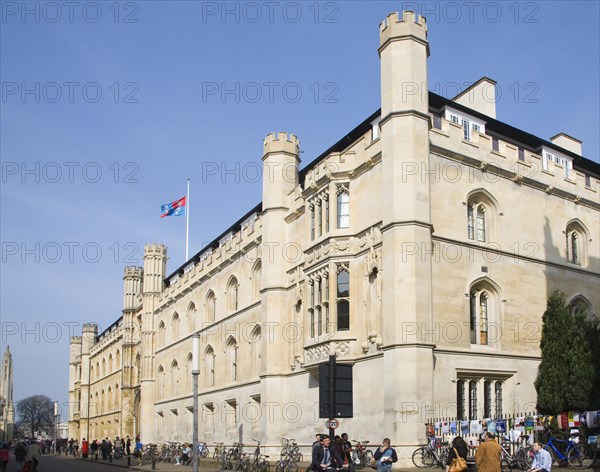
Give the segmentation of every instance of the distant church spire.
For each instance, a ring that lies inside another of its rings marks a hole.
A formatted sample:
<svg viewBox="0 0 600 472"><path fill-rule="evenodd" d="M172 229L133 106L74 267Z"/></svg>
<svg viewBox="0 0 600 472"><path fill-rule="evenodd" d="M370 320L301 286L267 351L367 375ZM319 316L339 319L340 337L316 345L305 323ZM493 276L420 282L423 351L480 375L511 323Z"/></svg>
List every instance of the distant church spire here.
<svg viewBox="0 0 600 472"><path fill-rule="evenodd" d="M4 354L3 353L0 375L0 402L1 406L0 417L0 429L3 429L2 436L8 441L13 439L14 431L14 416L13 393L13 361L9 346L8 345Z"/></svg>

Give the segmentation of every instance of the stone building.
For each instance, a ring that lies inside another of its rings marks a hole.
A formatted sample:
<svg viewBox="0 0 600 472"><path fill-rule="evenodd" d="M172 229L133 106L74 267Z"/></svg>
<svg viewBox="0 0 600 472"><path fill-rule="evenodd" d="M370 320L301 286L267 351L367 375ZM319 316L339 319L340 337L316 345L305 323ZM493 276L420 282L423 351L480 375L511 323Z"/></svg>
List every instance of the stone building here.
<svg viewBox="0 0 600 472"><path fill-rule="evenodd" d="M484 77L452 101L427 91L428 38L425 19L408 12L389 16L380 27L381 107L300 171L300 142L296 136L282 132L268 135L263 142L263 201L175 271L167 273L167 248L157 244L146 245L143 268L125 268L123 316L99 336L95 325L88 325L71 341L70 436L92 437L141 434L143 443L191 440L192 430L191 334L200 332L200 438L208 442L259 439L274 450L289 435L309 446L315 432L325 429L318 413L318 365L334 352L339 361L353 365L354 417L341 420L341 428L355 438L378 440L387 434L403 456L424 438L427 417L484 418L534 409L536 397L534 386L540 355L541 318L551 291L561 288L571 303L597 317L600 304L599 164L583 157L581 142L561 132L547 141L496 119L493 81Z"/></svg>
<svg viewBox="0 0 600 472"><path fill-rule="evenodd" d="M12 355L8 346L2 358L0 373L0 435L3 441L11 441L14 436L14 429L15 423L13 397L13 364Z"/></svg>

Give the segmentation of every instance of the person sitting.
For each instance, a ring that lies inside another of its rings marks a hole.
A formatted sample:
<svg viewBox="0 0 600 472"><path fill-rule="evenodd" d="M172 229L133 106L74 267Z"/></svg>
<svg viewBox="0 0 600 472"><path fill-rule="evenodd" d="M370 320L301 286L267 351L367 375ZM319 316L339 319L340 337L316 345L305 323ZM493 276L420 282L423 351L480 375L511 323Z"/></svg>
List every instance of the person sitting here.
<svg viewBox="0 0 600 472"><path fill-rule="evenodd" d="M187 465L187 463L190 457L190 455L192 451L188 444L187 443L183 445L182 452L181 456L176 457L176 465Z"/></svg>
<svg viewBox="0 0 600 472"><path fill-rule="evenodd" d="M316 471L323 471L335 468L340 468L345 467L343 460L335 448L331 447L331 440L329 436L325 436L320 447L319 445L313 449L311 468Z"/></svg>

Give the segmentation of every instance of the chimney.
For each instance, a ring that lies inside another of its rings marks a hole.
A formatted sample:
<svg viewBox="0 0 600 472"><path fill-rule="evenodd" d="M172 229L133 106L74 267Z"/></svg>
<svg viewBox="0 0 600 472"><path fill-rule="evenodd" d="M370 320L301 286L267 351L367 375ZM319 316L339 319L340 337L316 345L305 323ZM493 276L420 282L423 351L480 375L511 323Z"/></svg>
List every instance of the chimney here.
<svg viewBox="0 0 600 472"><path fill-rule="evenodd" d="M451 100L455 102L472 109L492 118L496 119L496 82L489 78L483 77Z"/></svg>
<svg viewBox="0 0 600 472"><path fill-rule="evenodd" d="M549 139L554 144L574 153L582 157L582 141L572 137L564 133L560 133Z"/></svg>

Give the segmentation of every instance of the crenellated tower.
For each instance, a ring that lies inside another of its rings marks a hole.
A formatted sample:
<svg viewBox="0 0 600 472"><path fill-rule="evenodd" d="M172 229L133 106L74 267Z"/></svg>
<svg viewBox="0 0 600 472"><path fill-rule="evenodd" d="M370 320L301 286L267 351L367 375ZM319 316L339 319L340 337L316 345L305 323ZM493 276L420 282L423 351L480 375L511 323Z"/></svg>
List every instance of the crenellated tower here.
<svg viewBox="0 0 600 472"><path fill-rule="evenodd" d="M0 417L1 423L2 421L3 434L7 441L12 439L14 435L14 425L15 421L14 416L13 391L13 362L12 355L8 346L7 347L5 353L3 354L0 375L0 401L2 405Z"/></svg>
<svg viewBox="0 0 600 472"><path fill-rule="evenodd" d="M285 220L291 206L294 192L299 182L298 172L300 161L299 139L294 135L281 132L276 134L271 133L264 139L263 156L262 251L263 260L268 262L268 269L261 272L261 302L262 322L271 323L272 326L282 326L292 321L289 301L287 297L287 271L291 265L285 258L285 246L291 239L289 226ZM277 392L278 401L287 398L286 383L281 376L289 369L289 364L291 344L282 342L269 342L268 336L262 336L260 375L265 377L261 385L263 399L267 400L269 392ZM276 422L267 422L265 414L261 426L267 437L285 436L287 425Z"/></svg>
<svg viewBox="0 0 600 472"><path fill-rule="evenodd" d="M154 404L156 396L155 380L156 376L154 361L154 347L155 329L154 314L159 296L163 289L166 272L167 256L167 248L160 244L147 244L144 248L144 266L143 270L141 346L141 376L140 381L141 408L139 414L139 430L144 433L143 442L147 443L155 441L155 430L154 425L155 417Z"/></svg>
<svg viewBox="0 0 600 472"><path fill-rule="evenodd" d="M136 359L141 339L141 327L138 316L142 303L143 269L141 267L129 266L124 269L123 284L123 327L122 386L121 391L123 408L122 427L123 433L135 437L134 427L135 401L136 393L139 388L139 372L137 372Z"/></svg>
<svg viewBox="0 0 600 472"><path fill-rule="evenodd" d="M82 367L81 363L82 341L82 336L71 336L70 341L69 372L69 409L68 416L69 438L80 438L79 422L81 415L81 407L80 403L81 397L81 377Z"/></svg>
<svg viewBox="0 0 600 472"><path fill-rule="evenodd" d="M383 239L383 296L382 307L383 319L384 369L382 389L384 393L384 431L393 431L392 442L400 445L407 444L424 431L420 414L415 414L415 404L420 410L432 407L433 397L433 345L423 335L432 324L432 271L430 258L421 256L432 250L429 173L429 132L430 126L428 96L427 61L429 50L426 20L411 11L405 11L400 15L392 13L380 26L381 98L382 187L383 215L382 233ZM418 335L409 339L402 335L402 328L408 323L424 327Z"/></svg>
<svg viewBox="0 0 600 472"><path fill-rule="evenodd" d="M98 325L94 323L87 323L83 325L81 341L81 390L80 413L80 437L89 438L90 432L89 417L97 415L97 406L91 401L90 390L90 356L91 350L96 343L98 334Z"/></svg>

